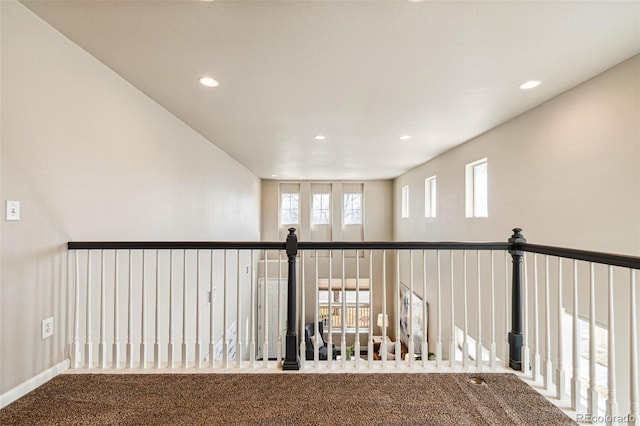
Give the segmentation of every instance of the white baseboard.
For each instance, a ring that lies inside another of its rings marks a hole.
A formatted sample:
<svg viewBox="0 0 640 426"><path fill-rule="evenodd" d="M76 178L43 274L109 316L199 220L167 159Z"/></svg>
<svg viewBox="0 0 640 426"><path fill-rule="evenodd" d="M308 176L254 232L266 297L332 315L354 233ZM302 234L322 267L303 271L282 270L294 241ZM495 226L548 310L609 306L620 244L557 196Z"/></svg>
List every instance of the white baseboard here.
<svg viewBox="0 0 640 426"><path fill-rule="evenodd" d="M28 380L1 395L0 396L0 409L1 409L25 395L65 371L70 368L70 361L66 359Z"/></svg>

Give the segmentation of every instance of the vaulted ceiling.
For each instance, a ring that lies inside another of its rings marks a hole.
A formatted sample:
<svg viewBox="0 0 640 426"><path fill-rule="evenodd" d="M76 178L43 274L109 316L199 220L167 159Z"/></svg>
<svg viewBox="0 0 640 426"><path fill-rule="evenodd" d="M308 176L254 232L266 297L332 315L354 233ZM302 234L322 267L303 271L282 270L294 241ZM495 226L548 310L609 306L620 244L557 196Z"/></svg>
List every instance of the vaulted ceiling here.
<svg viewBox="0 0 640 426"><path fill-rule="evenodd" d="M343 1L22 1L28 8L263 179L365 179L392 178L540 104L640 52L640 2L557 2ZM198 82L203 75L217 79L219 87L207 88ZM521 90L518 85L531 79L543 82L535 89Z"/></svg>

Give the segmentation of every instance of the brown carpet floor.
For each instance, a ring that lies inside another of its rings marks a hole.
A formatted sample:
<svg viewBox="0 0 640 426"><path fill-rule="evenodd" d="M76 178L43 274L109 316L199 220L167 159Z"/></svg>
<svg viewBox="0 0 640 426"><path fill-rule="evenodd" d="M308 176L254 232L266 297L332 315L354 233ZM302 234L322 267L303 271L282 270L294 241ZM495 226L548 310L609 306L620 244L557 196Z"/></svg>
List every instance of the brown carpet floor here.
<svg viewBox="0 0 640 426"><path fill-rule="evenodd" d="M424 425L428 424L447 425L544 425L575 424L571 419L513 374L180 374L60 375L17 401L0 410L0 425L59 425L82 424L163 425L218 425L241 424L292 425Z"/></svg>

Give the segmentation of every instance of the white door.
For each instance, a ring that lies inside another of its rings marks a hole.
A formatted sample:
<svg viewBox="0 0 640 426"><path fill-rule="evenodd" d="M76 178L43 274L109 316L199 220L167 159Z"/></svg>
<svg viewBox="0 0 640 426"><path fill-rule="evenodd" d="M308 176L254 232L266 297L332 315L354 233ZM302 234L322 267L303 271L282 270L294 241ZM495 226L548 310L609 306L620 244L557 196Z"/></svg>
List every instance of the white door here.
<svg viewBox="0 0 640 426"><path fill-rule="evenodd" d="M284 348L286 331L287 293L287 281L284 279L280 281L280 304L278 304L278 279L268 279L266 289L266 304L262 303L265 299L264 282L264 278L258 279L258 301L257 324L258 358L263 358L263 351L265 336L265 308L266 310L266 324L268 348L268 359L276 359L278 356L278 345L280 345L280 356L282 357L284 353ZM278 322L278 315L281 320Z"/></svg>

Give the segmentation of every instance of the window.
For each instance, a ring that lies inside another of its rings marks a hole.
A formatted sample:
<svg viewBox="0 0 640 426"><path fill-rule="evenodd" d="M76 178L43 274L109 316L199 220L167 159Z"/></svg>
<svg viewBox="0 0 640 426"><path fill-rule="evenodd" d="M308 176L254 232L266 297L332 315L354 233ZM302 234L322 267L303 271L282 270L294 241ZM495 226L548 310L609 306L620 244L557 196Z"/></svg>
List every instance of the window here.
<svg viewBox="0 0 640 426"><path fill-rule="evenodd" d="M344 193L344 225L351 225L362 224L362 193Z"/></svg>
<svg viewBox="0 0 640 426"><path fill-rule="evenodd" d="M432 177L425 179L425 217L430 218L435 218L437 214L436 211L436 176L432 176Z"/></svg>
<svg viewBox="0 0 640 426"><path fill-rule="evenodd" d="M319 193L317 194L313 194L313 204L312 208L313 212L312 225L324 225L330 223L330 193Z"/></svg>
<svg viewBox="0 0 640 426"><path fill-rule="evenodd" d="M401 201L401 217L404 218L408 218L409 216L409 186L404 186L403 188L402 186Z"/></svg>
<svg viewBox="0 0 640 426"><path fill-rule="evenodd" d="M344 293L342 290L342 284L339 278L332 279L332 286L330 291L328 287L328 279L322 277L319 281L319 294L318 292L319 315L324 324L324 330L328 332L328 324L330 320L333 333L341 331L344 318L344 324L345 332L350 333L355 332L357 324L361 334L367 334L370 322L370 300L369 283L368 279L361 278L360 289L356 290L356 279L346 279ZM329 299L331 299L331 308L329 308Z"/></svg>
<svg viewBox="0 0 640 426"><path fill-rule="evenodd" d="M466 165L466 217L488 217L488 165L486 158Z"/></svg>
<svg viewBox="0 0 640 426"><path fill-rule="evenodd" d="M281 224L286 225L295 225L299 223L299 203L298 205L299 193L281 193Z"/></svg>

